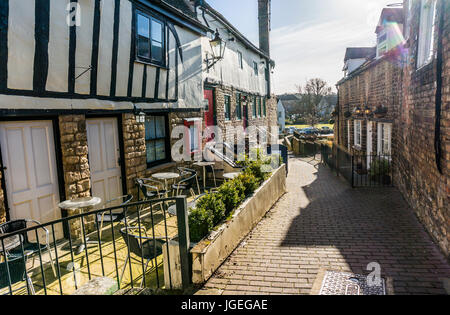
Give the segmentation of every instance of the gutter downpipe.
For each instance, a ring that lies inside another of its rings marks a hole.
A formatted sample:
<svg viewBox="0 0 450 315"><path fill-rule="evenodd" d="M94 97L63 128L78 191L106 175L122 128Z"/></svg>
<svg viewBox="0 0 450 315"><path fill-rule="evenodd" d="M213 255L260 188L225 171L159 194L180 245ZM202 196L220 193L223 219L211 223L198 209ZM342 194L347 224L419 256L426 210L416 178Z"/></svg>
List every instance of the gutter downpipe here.
<svg viewBox="0 0 450 315"><path fill-rule="evenodd" d="M444 23L445 5L444 0L440 0L440 14L438 28L437 58L436 59L436 80L437 86L436 90L435 111L435 115L436 119L435 124L435 152L437 169L441 175L443 174L442 163L441 165L442 151L441 128L442 95L443 83L442 84L443 64L443 33Z"/></svg>

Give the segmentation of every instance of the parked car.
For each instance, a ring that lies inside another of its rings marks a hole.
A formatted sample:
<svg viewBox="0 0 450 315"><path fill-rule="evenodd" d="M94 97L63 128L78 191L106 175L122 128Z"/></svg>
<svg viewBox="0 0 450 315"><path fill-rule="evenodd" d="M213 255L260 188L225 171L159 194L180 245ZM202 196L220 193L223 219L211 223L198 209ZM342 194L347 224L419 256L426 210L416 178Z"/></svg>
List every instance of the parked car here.
<svg viewBox="0 0 450 315"><path fill-rule="evenodd" d="M326 126L325 126L321 128L320 133L320 134L325 135L330 135L334 133L334 130Z"/></svg>
<svg viewBox="0 0 450 315"><path fill-rule="evenodd" d="M320 130L316 128L312 127L308 127L310 128L305 128L299 131L299 134L304 135L316 135L320 134Z"/></svg>

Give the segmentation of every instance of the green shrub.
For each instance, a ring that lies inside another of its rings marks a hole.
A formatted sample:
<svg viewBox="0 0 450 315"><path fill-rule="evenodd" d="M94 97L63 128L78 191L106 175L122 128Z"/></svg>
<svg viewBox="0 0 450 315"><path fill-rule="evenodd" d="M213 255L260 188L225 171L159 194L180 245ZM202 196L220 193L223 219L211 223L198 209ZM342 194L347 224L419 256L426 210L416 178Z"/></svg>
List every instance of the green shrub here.
<svg viewBox="0 0 450 315"><path fill-rule="evenodd" d="M391 165L389 161L383 158L381 159L377 159L371 162L371 166L369 172L370 175L375 178L386 175L389 175L391 172Z"/></svg>
<svg viewBox="0 0 450 315"><path fill-rule="evenodd" d="M205 209L206 212L210 211L212 215L213 223L213 227L222 222L225 217L226 210L224 202L222 201L222 197L220 194L216 193L212 193L206 195L199 200L197 204L197 208L201 208Z"/></svg>
<svg viewBox="0 0 450 315"><path fill-rule="evenodd" d="M252 194L259 187L260 183L260 182L251 172L247 171L244 172L244 173L240 175L237 179L242 183L245 189L245 196L248 196Z"/></svg>
<svg viewBox="0 0 450 315"><path fill-rule="evenodd" d="M227 217L232 211L238 207L245 198L245 189L241 181L236 180L232 180L224 183L219 189L218 192L222 198L221 198L225 205L226 213Z"/></svg>
<svg viewBox="0 0 450 315"><path fill-rule="evenodd" d="M192 208L189 217L189 226L190 238L192 242L198 242L202 240L214 227L212 211L203 207Z"/></svg>

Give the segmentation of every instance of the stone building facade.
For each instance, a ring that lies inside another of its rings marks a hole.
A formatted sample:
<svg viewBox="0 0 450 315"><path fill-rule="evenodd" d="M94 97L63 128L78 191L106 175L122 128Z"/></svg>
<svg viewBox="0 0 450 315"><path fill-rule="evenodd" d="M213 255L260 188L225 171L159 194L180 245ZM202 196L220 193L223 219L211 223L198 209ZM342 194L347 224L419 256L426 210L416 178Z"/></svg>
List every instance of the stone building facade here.
<svg viewBox="0 0 450 315"><path fill-rule="evenodd" d="M352 154L379 154L377 147L379 137L377 133L380 129L374 126L378 123L392 124L391 139L392 173L394 185L399 188L419 219L448 258L450 254L450 106L450 31L445 25L450 19L450 3L446 1L430 1L435 7L434 13L435 19L430 58L425 65L418 66L420 33L419 26L423 2L418 0L404 1L404 10L406 26L404 32L405 41L382 58L370 60L338 83L339 99L335 129L335 141L338 146ZM362 120L362 141L360 146L355 145L355 120ZM372 144L369 145L367 127L372 123ZM374 113L377 107L384 108L380 116ZM355 113L356 108L361 108L361 116ZM370 109L370 115L364 114L366 107Z"/></svg>

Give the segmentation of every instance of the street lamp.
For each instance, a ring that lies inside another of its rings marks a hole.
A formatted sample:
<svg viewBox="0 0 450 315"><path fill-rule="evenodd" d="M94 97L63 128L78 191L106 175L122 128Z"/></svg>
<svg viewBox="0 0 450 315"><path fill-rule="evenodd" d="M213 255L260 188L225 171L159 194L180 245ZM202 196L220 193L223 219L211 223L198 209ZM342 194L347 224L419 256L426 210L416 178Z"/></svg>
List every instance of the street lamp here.
<svg viewBox="0 0 450 315"><path fill-rule="evenodd" d="M212 52L212 57L205 60L207 64L208 69L212 67L216 63L224 58L225 49L226 47L226 43L220 36L218 29L217 28L214 37L210 42L210 44Z"/></svg>
<svg viewBox="0 0 450 315"><path fill-rule="evenodd" d="M356 115L360 115L362 112L361 108L359 106L355 109L355 113Z"/></svg>
<svg viewBox="0 0 450 315"><path fill-rule="evenodd" d="M137 123L145 123L146 115L142 110L139 110L134 104L133 114L134 112L135 118Z"/></svg>
<svg viewBox="0 0 450 315"><path fill-rule="evenodd" d="M366 106L365 111L365 115L368 116L370 115L372 111L371 110L368 106Z"/></svg>

